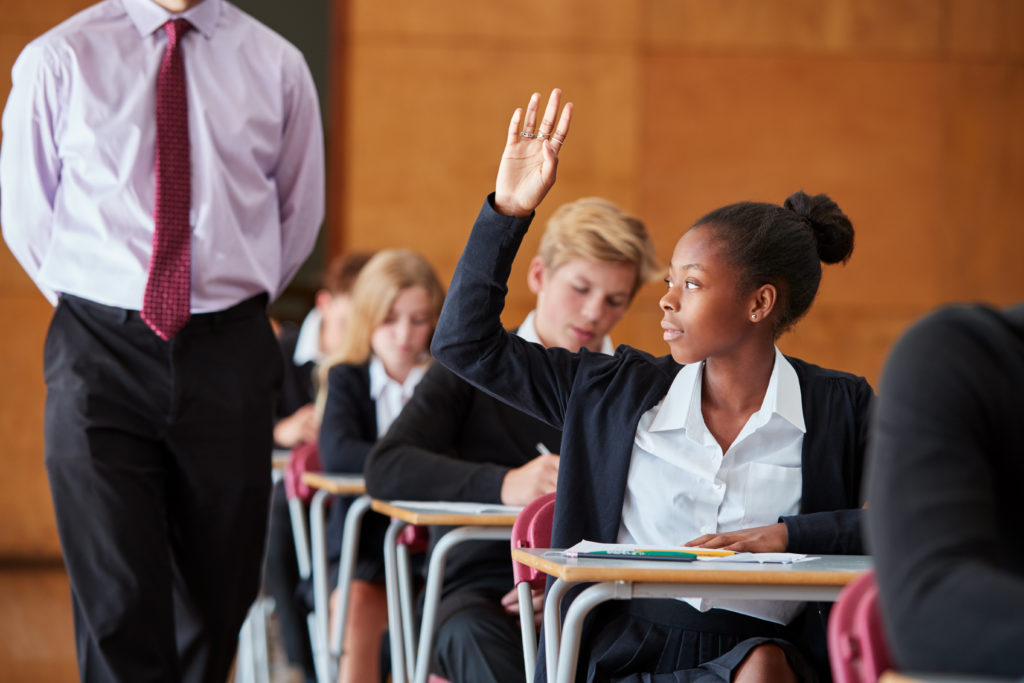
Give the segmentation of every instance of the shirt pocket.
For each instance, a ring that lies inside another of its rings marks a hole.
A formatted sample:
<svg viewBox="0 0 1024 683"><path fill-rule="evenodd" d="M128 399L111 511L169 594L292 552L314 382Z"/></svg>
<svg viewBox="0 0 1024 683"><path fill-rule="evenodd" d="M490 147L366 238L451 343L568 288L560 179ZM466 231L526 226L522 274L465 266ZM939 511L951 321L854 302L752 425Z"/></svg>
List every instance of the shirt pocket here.
<svg viewBox="0 0 1024 683"><path fill-rule="evenodd" d="M777 523L780 516L796 514L799 510L802 491L802 469L798 467L790 467L761 463L750 463L748 471L749 478L746 483L744 501L744 518L746 527L762 526Z"/></svg>

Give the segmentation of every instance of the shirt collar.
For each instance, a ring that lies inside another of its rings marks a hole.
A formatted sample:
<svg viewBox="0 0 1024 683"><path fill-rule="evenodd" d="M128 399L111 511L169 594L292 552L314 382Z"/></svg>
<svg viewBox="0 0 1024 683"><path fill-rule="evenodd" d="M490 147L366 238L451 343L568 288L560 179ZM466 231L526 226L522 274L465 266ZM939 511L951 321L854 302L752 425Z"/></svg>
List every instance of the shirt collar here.
<svg viewBox="0 0 1024 683"><path fill-rule="evenodd" d="M320 348L320 336L322 320L321 312L316 308L312 308L303 321L299 331L293 356L295 365L301 366L311 362L318 363L322 361L324 356Z"/></svg>
<svg viewBox="0 0 1024 683"><path fill-rule="evenodd" d="M180 17L188 19L192 26L208 39L212 38L220 16L222 0L204 0L180 15L173 14L152 0L122 0L125 11L142 36L148 36L156 31L170 19Z"/></svg>
<svg viewBox="0 0 1024 683"><path fill-rule="evenodd" d="M531 311L517 330L517 335L524 340L536 343L543 344L537 333L535 325L535 311ZM608 355L613 355L615 348L610 339L610 336L606 335L602 341L602 345L601 352Z"/></svg>
<svg viewBox="0 0 1024 683"><path fill-rule="evenodd" d="M378 357L372 355L369 366L370 386L370 396L372 400L377 401L389 385L401 389L403 395L411 395L413 389L425 373L427 368L427 364L416 366L410 371L404 383L399 383L388 376L383 364Z"/></svg>
<svg viewBox="0 0 1024 683"><path fill-rule="evenodd" d="M675 377L652 422L649 432L683 429L696 435L703 422L700 403L700 383L704 362L684 365ZM795 370L776 346L775 359L772 373L761 408L754 415L761 415L760 422L764 425L773 414L778 414L802 432L806 433L802 404L802 396L798 377Z"/></svg>

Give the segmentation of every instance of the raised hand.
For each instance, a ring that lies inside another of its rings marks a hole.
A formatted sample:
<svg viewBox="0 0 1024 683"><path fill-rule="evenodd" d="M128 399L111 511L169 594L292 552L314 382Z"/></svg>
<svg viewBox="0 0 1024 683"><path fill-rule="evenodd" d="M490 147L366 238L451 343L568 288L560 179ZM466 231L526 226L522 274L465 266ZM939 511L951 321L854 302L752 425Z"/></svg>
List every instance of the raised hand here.
<svg viewBox="0 0 1024 683"><path fill-rule="evenodd" d="M495 208L505 216L528 217L541 202L554 183L559 152L567 135L573 110L573 103L567 103L562 110L555 127L555 121L561 98L561 91L557 88L552 91L539 126L537 122L540 94L535 92L531 97L524 116L522 108L516 109L510 122L506 144L499 167L496 183Z"/></svg>

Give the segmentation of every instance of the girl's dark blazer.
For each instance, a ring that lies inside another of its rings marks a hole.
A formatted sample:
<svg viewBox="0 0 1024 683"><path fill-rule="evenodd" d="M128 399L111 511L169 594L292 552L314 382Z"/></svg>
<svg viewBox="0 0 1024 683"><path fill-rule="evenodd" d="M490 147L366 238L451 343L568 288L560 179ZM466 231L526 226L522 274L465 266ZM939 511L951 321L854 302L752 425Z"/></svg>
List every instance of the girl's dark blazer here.
<svg viewBox="0 0 1024 683"><path fill-rule="evenodd" d="M331 368L328 374L328 396L322 419L319 438L319 454L325 471L335 473L362 474L366 457L377 438L376 403L370 397L369 362L360 364L340 364ZM342 497L331 504L326 531L328 556L333 558L339 556L346 512L352 500L348 497Z"/></svg>
<svg viewBox="0 0 1024 683"><path fill-rule="evenodd" d="M434 358L481 389L563 431L552 547L566 547L583 539L601 542L616 542L636 426L641 416L663 398L680 366L669 356L659 357L622 345L611 355L543 348L506 333L500 322L510 268L531 219L505 217L493 210L493 194L482 208L455 273L432 344ZM788 529L788 551L822 554L858 554L864 551L861 541L861 483L872 393L865 379L789 358L799 377L806 428L802 454L803 489L799 514L782 518Z"/></svg>

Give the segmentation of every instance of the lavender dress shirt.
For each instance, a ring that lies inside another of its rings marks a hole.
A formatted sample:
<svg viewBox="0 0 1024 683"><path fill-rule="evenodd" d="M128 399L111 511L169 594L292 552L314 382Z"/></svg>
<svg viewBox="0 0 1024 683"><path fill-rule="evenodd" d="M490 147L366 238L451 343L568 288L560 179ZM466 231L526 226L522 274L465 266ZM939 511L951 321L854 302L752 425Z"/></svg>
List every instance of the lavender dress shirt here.
<svg viewBox="0 0 1024 683"><path fill-rule="evenodd" d="M13 85L3 116L3 137L0 152L0 220L9 249L51 303L63 292L134 311L141 308L153 238L155 81L167 39L160 27L172 15L151 0L105 0L79 13L31 42L18 57L12 72ZM224 0L205 0L182 14L196 27L183 38L192 167L192 287L191 310L195 313L222 310L263 291L276 298L314 246L324 212L324 147L318 100L312 79L301 53L283 38Z"/></svg>

